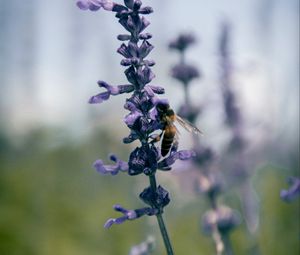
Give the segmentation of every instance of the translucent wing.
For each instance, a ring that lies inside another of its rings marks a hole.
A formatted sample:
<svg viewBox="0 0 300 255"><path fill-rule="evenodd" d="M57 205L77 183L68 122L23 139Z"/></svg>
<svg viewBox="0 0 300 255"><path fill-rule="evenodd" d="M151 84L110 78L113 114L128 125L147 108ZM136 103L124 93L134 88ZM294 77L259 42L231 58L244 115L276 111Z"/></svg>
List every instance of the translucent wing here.
<svg viewBox="0 0 300 255"><path fill-rule="evenodd" d="M182 119L180 116L176 115L176 121L184 128L189 132L191 132L197 134L202 134L204 133L192 124L186 120Z"/></svg>

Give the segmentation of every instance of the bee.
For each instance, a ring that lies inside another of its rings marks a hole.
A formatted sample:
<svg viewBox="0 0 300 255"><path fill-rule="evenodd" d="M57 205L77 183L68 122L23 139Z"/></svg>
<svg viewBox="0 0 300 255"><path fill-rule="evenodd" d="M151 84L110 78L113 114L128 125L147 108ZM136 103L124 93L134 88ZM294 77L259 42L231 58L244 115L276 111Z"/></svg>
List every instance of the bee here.
<svg viewBox="0 0 300 255"><path fill-rule="evenodd" d="M178 123L189 132L191 132L197 134L202 134L202 133L199 129L189 122L180 117L181 116L176 115L172 108L168 104L164 103L158 103L156 107L162 126L162 132L159 136L157 140L158 142L162 136L161 149L161 154L164 158L169 152L172 146L177 139L179 132L177 128L174 123L176 122Z"/></svg>

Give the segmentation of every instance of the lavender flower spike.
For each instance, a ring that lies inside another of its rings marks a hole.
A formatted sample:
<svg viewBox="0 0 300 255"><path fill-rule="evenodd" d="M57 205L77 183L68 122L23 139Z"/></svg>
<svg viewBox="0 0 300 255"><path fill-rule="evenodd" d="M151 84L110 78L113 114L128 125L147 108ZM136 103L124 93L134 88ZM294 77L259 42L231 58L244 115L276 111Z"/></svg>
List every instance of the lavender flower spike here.
<svg viewBox="0 0 300 255"><path fill-rule="evenodd" d="M165 99L160 99L157 95L165 93L162 87L150 84L155 77L151 69L155 62L145 58L150 54L154 47L148 40L151 39L152 35L144 31L150 23L143 15L147 15L153 12L152 8L148 6L142 7L142 2L139 0L124 0L124 5L118 4L110 1L90 0L82 0L77 2L78 7L84 10L97 10L101 8L115 12L115 16L126 31L126 34L122 34L117 37L122 43L117 52L122 56L121 65L127 68L124 72L129 84L123 85L113 86L103 81L98 82L99 86L107 90L90 98L89 103L94 104L101 103L108 100L112 96L127 93L131 93L124 106L124 108L130 112L125 116L124 121L130 130L130 134L122 142L129 143L138 139L140 143L130 154L128 163L118 159L113 155L109 158L116 163L113 165L104 165L103 160L98 160L93 164L97 171L103 174L108 174L115 175L121 171L126 171L131 176L143 174L149 178L150 186L143 191L140 195L140 199L151 207L147 207L134 210L127 210L118 205L114 206L115 210L121 212L124 216L117 218L111 218L104 224L107 229L114 224L120 224L128 220L132 220L140 217L144 215L152 216L156 216L168 255L173 255L172 247L167 232L162 215L164 207L170 202L169 192L156 183L156 172L161 168L162 170L171 169L171 165L178 159L185 160L191 157L194 153L187 151L177 151L177 145L174 145L171 150L166 153L166 157L162 157L160 147L158 141L154 136L161 137L165 129L166 124L162 117L165 114L161 108L161 104L165 101L166 109L169 109L169 102Z"/></svg>

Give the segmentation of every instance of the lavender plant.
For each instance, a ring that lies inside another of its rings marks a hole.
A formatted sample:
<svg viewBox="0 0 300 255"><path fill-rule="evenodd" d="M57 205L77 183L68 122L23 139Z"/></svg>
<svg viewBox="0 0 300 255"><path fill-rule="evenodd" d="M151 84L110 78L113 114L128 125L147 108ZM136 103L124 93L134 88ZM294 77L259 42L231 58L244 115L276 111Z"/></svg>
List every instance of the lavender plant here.
<svg viewBox="0 0 300 255"><path fill-rule="evenodd" d="M240 223L240 218L237 212L226 206L222 205L218 205L217 199L222 190L220 179L220 173L212 170L212 167L215 161L215 154L212 149L207 146L203 145L197 137L194 137L194 149L197 153L193 161L194 166L193 167L197 169L198 175L198 181L196 184L197 191L205 195L209 203L210 210L206 212L202 219L202 223L204 232L212 236L215 245L216 251L218 255L224 254L228 255L233 254L230 242L229 235L230 231L236 227ZM195 66L186 63L186 50L197 41L192 34L181 34L169 44L169 48L178 52L180 56L180 60L179 63L172 67L171 72L172 77L179 81L183 86L185 96L185 100L178 113L194 124L200 115L201 111L199 106L194 106L191 101L189 95L189 89L191 82L195 79L200 77L200 73Z"/></svg>
<svg viewBox="0 0 300 255"><path fill-rule="evenodd" d="M187 150L178 151L178 144L174 143L171 147L169 153L162 158L157 137L159 137L165 128L165 124L162 120L161 108L169 108L169 103L167 99L160 99L157 95L164 93L164 88L150 84L155 76L150 68L156 63L152 60L146 59L154 47L149 41L153 35L149 33L144 32L150 23L144 16L153 12L152 8L148 6L142 6L141 0L124 0L124 5L119 4L108 0L79 0L76 5L81 9L95 11L102 9L116 13L115 16L127 32L126 34L121 34L117 37L122 43L117 52L124 57L121 61L121 65L126 67L125 74L128 84L114 86L102 81L98 81L99 87L107 90L89 98L89 103L94 104L98 104L108 100L112 96L128 93L130 97L126 99L124 108L130 112L125 116L124 121L130 130L130 134L122 140L127 144L137 140L140 142L140 146L136 147L130 154L128 162L123 161L113 154L109 157L115 164L107 165L100 159L95 161L94 166L99 173L115 175L121 172L125 172L131 176L142 174L148 177L149 181L149 185L140 193L139 197L147 206L136 209L126 209L122 206L118 204L114 206L114 210L123 214L118 218L110 218L103 227L108 228L115 224L120 224L130 220L134 220L146 215L151 216L156 216L166 249L168 255L173 255L173 250L163 218L164 208L169 204L170 200L168 191L161 186L157 184L156 175L158 170L166 171L171 170L172 166L177 159L186 160L194 156L194 152Z"/></svg>

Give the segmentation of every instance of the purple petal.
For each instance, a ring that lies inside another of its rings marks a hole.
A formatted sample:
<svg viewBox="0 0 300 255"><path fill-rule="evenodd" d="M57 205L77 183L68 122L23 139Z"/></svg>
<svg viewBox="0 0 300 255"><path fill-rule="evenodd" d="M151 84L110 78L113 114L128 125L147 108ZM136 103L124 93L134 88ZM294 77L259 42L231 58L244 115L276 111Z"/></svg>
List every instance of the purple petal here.
<svg viewBox="0 0 300 255"><path fill-rule="evenodd" d="M126 58L131 58L132 56L129 51L127 46L123 43L121 45L117 50L117 52Z"/></svg>
<svg viewBox="0 0 300 255"><path fill-rule="evenodd" d="M140 58L144 58L151 52L154 47L154 46L149 43L149 42L145 40L141 45L139 49L139 54Z"/></svg>
<svg viewBox="0 0 300 255"><path fill-rule="evenodd" d="M128 163L119 159L114 155L112 155L111 154L110 159L116 163L113 165L104 165L103 161L101 160L96 160L93 165L93 166L96 170L98 172L105 175L106 174L116 175L120 171L124 172L128 170Z"/></svg>
<svg viewBox="0 0 300 255"><path fill-rule="evenodd" d="M91 104L98 104L103 102L104 101L108 100L110 96L110 94L107 90L106 92L101 93L91 97L88 102Z"/></svg>
<svg viewBox="0 0 300 255"><path fill-rule="evenodd" d="M165 92L164 88L159 86L147 85L150 86L153 92L157 94L164 94Z"/></svg>
<svg viewBox="0 0 300 255"><path fill-rule="evenodd" d="M145 86L144 89L150 97L151 97L155 96L154 92L150 86Z"/></svg>
<svg viewBox="0 0 300 255"><path fill-rule="evenodd" d="M128 210L124 208L119 204L115 204L113 207L115 211L116 211L120 212L124 214L128 212Z"/></svg>
<svg viewBox="0 0 300 255"><path fill-rule="evenodd" d="M127 124L125 125L132 126L139 117L143 116L143 114L137 111L133 111L135 112L132 112L129 114L125 116L124 121Z"/></svg>
<svg viewBox="0 0 300 255"><path fill-rule="evenodd" d="M108 11L112 11L114 7L115 4L110 0L103 0L102 2L102 6L104 10Z"/></svg>
<svg viewBox="0 0 300 255"><path fill-rule="evenodd" d="M111 218L109 219L108 219L104 225L104 228L108 229L109 228L114 224L115 220L116 219Z"/></svg>

